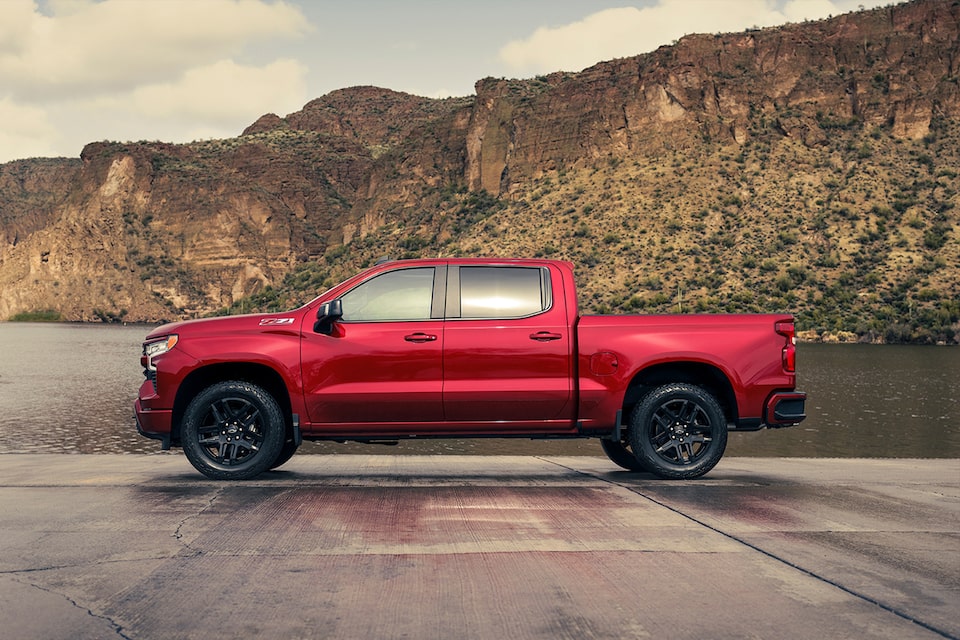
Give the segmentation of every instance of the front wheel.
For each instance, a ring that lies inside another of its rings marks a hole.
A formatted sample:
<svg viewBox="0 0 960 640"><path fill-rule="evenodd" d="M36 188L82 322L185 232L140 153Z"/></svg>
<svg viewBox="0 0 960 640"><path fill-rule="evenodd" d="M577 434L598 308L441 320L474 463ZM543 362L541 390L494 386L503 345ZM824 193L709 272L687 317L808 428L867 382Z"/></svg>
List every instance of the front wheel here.
<svg viewBox="0 0 960 640"><path fill-rule="evenodd" d="M629 433L632 450L647 469L659 477L667 479L689 479L702 476L717 464L724 453L727 441L727 426L723 411L715 398L701 387L688 384L676 383L658 387L644 397L631 414Z"/></svg>
<svg viewBox="0 0 960 640"><path fill-rule="evenodd" d="M184 414L181 429L181 439L184 453L194 467L209 478L220 480L243 480L252 478L267 470L278 460L284 446L285 426L283 415L275 399L260 386L240 381L226 381L212 385L197 395L189 404Z"/></svg>

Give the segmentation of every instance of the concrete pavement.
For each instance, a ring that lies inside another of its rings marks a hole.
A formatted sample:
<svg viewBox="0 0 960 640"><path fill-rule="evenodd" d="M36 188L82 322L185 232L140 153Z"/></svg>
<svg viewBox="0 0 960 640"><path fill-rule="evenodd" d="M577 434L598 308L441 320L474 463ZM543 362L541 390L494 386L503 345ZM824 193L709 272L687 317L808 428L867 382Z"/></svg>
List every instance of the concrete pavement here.
<svg viewBox="0 0 960 640"><path fill-rule="evenodd" d="M179 453L155 455L0 454L0 636L7 638L439 638L960 638L960 460L724 459L714 471L697 481L671 482L624 471L597 457L329 455L297 455L280 470L245 483L215 483L196 473Z"/></svg>

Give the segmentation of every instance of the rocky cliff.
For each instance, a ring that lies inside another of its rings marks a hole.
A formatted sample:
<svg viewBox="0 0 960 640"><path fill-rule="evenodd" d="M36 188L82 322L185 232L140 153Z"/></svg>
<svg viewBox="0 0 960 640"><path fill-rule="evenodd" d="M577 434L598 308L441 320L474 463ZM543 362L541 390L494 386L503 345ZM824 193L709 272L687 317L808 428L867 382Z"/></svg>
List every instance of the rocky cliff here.
<svg viewBox="0 0 960 640"><path fill-rule="evenodd" d="M559 74L531 81L480 81L468 143L466 174L470 187L502 194L545 172L605 157L627 158L667 149L691 149L709 141L739 147L759 137L787 137L801 140L806 146L824 145L831 129L846 123L887 129L895 138L919 140L929 133L933 118L956 118L960 113L957 44L959 9L956 2L921 2L842 17L832 20L736 34L693 35L649 55L603 63L578 74Z"/></svg>
<svg viewBox="0 0 960 640"><path fill-rule="evenodd" d="M97 143L85 148L79 160L30 160L0 166L0 318L49 309L65 319L148 321L206 314L225 307L241 310L293 304L382 254L397 256L473 254L546 255L574 260L582 273L586 308L603 311L741 311L781 309L796 311L807 329L818 333L847 331L874 339L954 339L960 294L957 199L960 129L960 1L919 0L821 21L734 34L694 35L649 54L601 63L578 74L559 73L528 80L483 79L476 84L476 96L438 101L365 86L333 92L284 117L266 114L235 139L181 145Z"/></svg>

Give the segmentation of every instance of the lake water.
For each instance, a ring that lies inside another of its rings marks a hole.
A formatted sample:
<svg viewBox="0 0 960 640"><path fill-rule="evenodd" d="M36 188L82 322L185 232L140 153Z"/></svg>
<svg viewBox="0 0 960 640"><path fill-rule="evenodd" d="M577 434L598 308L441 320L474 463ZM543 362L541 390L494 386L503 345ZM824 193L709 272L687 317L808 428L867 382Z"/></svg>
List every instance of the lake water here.
<svg viewBox="0 0 960 640"><path fill-rule="evenodd" d="M800 344L798 351L799 388L808 393L807 420L797 427L731 435L726 455L812 457L960 457L960 349L945 347ZM0 323L0 453L158 453L159 443L138 436L132 418L132 404L142 379L139 357L141 341L150 328L141 326ZM519 439L477 439L473 440L431 440L402 442L395 447L306 442L300 453L350 453L445 454L602 455L597 440L534 441Z"/></svg>

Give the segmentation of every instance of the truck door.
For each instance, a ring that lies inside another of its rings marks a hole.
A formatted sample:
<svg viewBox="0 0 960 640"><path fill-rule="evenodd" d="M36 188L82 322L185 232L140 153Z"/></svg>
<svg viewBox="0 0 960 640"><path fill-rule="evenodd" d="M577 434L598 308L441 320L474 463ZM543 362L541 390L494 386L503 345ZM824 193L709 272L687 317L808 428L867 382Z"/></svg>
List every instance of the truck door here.
<svg viewBox="0 0 960 640"><path fill-rule="evenodd" d="M500 422L572 420L571 384L571 337L563 301L554 299L549 267L503 265L450 266L448 270L444 359L444 412L446 421L463 422L469 421Z"/></svg>
<svg viewBox="0 0 960 640"><path fill-rule="evenodd" d="M314 424L375 423L379 424L439 422L443 420L442 393L443 305L446 266L399 269L383 273L363 282L342 296L343 315L332 335L322 335L304 326L302 345L302 367L305 399L310 422Z"/></svg>

